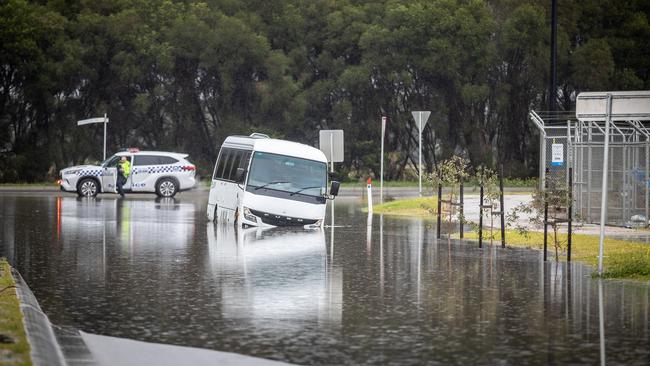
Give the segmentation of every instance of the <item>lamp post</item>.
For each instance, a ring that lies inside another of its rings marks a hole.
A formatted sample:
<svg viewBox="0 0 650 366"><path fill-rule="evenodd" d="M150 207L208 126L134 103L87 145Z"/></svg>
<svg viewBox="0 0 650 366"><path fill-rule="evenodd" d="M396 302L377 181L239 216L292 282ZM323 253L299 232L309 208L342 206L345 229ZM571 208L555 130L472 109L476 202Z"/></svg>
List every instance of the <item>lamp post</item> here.
<svg viewBox="0 0 650 366"><path fill-rule="evenodd" d="M103 157L102 161L106 160L106 142L107 124L109 121L106 114L105 113L103 117L92 118L88 119L76 121L78 126L95 123L103 123L104 125L103 147Z"/></svg>

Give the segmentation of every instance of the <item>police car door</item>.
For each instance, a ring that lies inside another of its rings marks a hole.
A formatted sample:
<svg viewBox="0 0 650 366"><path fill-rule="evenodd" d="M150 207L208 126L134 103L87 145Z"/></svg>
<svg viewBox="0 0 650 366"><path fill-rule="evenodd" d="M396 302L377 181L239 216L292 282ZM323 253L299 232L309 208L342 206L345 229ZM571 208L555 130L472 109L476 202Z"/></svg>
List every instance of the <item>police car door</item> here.
<svg viewBox="0 0 650 366"><path fill-rule="evenodd" d="M117 166L119 162L120 156L113 156L103 167L101 174L101 178L102 192L112 193L116 192Z"/></svg>
<svg viewBox="0 0 650 366"><path fill-rule="evenodd" d="M138 155L134 157L135 161L133 162L130 180L131 190L135 192L141 192L145 191L150 192L156 191L154 186L155 182L149 179L160 164L160 156L150 155Z"/></svg>

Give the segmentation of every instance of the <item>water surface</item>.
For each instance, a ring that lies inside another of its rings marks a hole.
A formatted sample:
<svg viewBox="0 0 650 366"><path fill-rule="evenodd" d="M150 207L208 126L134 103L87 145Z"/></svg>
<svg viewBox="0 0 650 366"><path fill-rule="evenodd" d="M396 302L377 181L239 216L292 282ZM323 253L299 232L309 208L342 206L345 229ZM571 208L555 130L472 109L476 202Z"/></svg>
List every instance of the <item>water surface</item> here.
<svg viewBox="0 0 650 366"><path fill-rule="evenodd" d="M118 200L112 196L91 199L55 194L0 194L0 251L22 274L53 323L98 334L227 351L302 364L480 364L564 363L597 364L604 350L606 363L647 365L650 359L649 284L619 281L598 281L591 278L591 269L580 264L542 263L539 252L490 246L479 250L475 244L436 238L434 221L374 216L370 221L355 199L336 199L333 230L328 207L328 226L320 231L236 229L230 225L214 225L204 220L205 198L199 193L182 194L175 200L159 200L146 196Z"/></svg>

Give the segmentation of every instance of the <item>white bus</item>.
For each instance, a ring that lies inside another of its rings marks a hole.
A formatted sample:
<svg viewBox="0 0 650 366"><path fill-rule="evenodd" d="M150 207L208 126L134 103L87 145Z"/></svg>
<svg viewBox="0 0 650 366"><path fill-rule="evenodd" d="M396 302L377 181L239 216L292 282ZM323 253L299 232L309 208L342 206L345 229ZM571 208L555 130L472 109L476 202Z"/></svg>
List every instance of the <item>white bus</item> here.
<svg viewBox="0 0 650 366"><path fill-rule="evenodd" d="M298 143L270 138L265 135L255 133L249 136L228 136L222 146L214 169L207 208L208 220L222 222L234 222L238 225L247 226L322 226L325 215L327 199L333 199L338 193L340 183L333 180L328 194L327 189L328 176L326 157L323 152L313 147Z"/></svg>

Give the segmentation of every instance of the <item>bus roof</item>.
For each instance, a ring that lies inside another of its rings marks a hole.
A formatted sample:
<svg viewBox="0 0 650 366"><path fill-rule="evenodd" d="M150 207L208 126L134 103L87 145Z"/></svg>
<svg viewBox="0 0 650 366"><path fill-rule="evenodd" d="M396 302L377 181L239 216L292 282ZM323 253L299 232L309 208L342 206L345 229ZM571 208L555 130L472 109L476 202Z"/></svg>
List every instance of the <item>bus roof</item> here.
<svg viewBox="0 0 650 366"><path fill-rule="evenodd" d="M328 163L325 154L320 150L305 144L279 139L267 138L256 136L228 136L224 142L223 146L246 149L296 157L323 162Z"/></svg>

